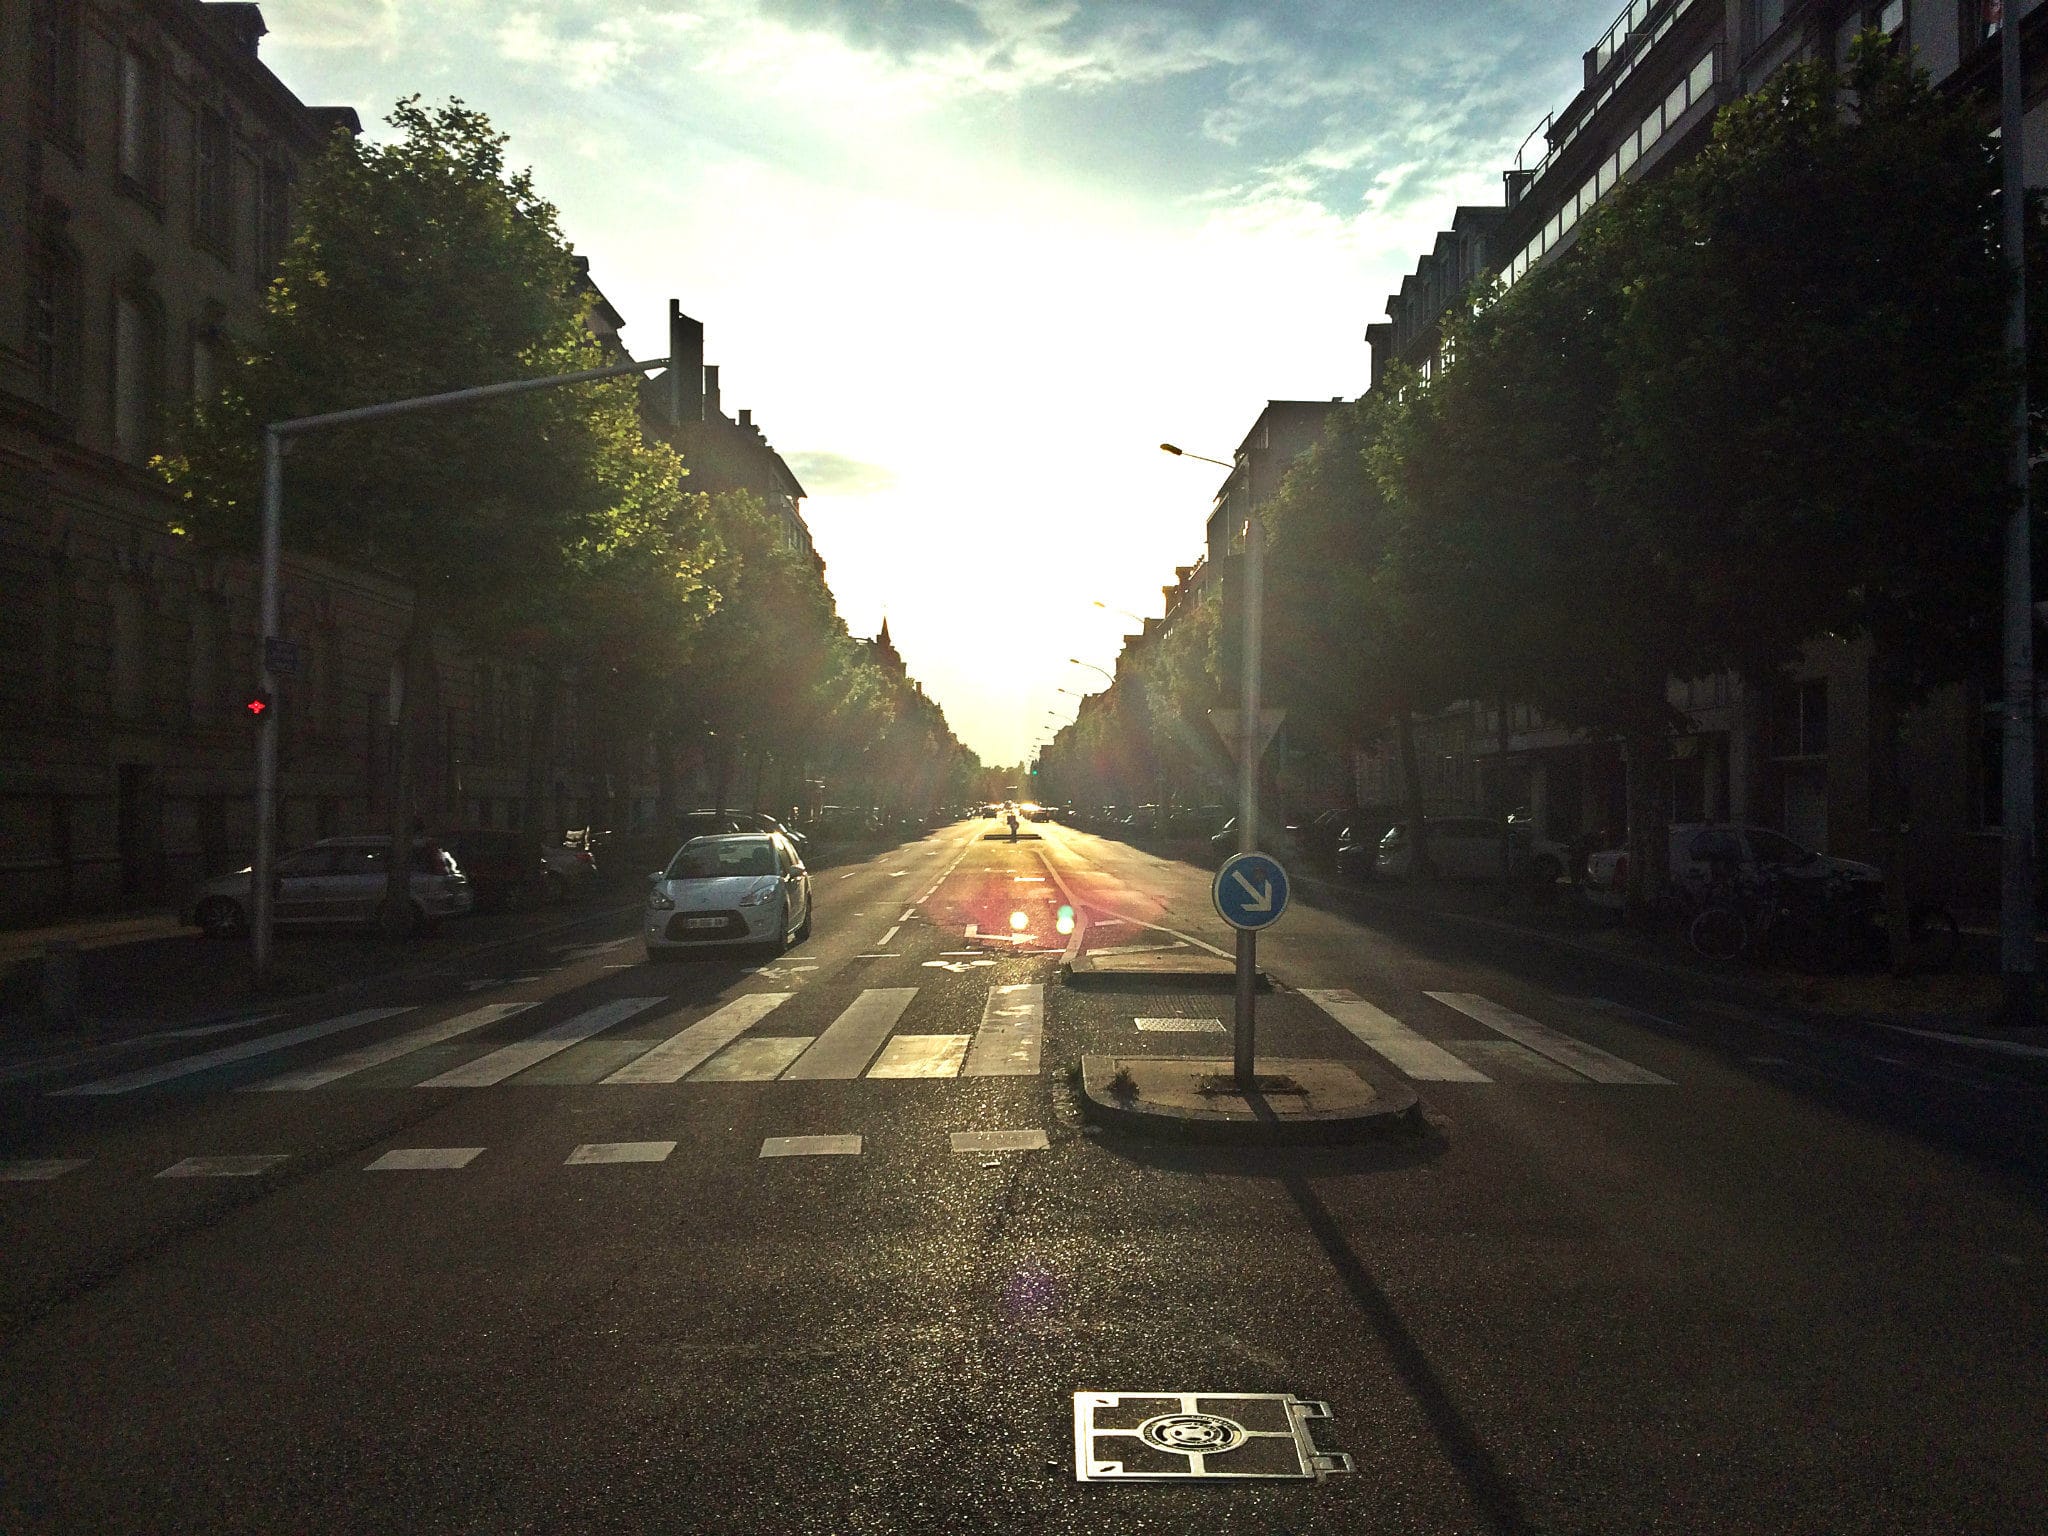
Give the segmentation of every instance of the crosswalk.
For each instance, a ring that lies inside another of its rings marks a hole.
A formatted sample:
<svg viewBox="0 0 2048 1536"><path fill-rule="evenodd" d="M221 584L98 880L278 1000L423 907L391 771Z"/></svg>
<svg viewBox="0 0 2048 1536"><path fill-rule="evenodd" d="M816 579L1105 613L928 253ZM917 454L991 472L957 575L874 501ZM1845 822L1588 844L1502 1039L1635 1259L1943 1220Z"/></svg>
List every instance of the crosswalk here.
<svg viewBox="0 0 2048 1536"><path fill-rule="evenodd" d="M1489 1084L1498 1081L1496 1074L1526 1079L1624 1085L1672 1086L1671 1080L1477 993L1426 990L1423 995L1504 1038L1438 1041L1347 989L1305 988L1300 995L1400 1073L1419 1082Z"/></svg>
<svg viewBox="0 0 2048 1536"><path fill-rule="evenodd" d="M979 1027L972 1033L916 1033L899 1028L919 993L917 986L864 988L817 1034L752 1033L798 994L788 991L745 993L693 1018L687 1006L663 1015L664 995L609 998L514 1039L484 1038L486 1032L541 1004L532 1001L486 1004L405 1028L318 1060L265 1072L260 1059L421 1010L401 1006L359 1010L99 1080L51 1090L57 1096L112 1097L165 1086L231 1087L243 1093L295 1093L360 1087L465 1090L522 1084L646 1087L691 1082L831 1081L1036 1076L1041 1072L1045 1018L1044 987L1035 983L991 986ZM650 1038L630 1038L649 1022L662 1030Z"/></svg>

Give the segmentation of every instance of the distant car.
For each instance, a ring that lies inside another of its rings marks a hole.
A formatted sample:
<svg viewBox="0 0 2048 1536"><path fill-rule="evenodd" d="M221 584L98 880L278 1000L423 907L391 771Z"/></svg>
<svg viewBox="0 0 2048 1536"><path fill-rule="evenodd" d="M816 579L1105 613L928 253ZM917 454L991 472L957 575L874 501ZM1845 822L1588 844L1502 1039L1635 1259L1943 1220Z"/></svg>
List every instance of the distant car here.
<svg viewBox="0 0 2048 1536"><path fill-rule="evenodd" d="M1334 863L1338 846L1346 829L1364 815L1358 807L1341 807L1323 811L1313 816L1301 816L1288 823L1287 829L1293 836L1306 861L1326 868Z"/></svg>
<svg viewBox="0 0 2048 1536"><path fill-rule="evenodd" d="M1772 829L1737 824L1689 823L1669 827L1670 876L1674 887L1683 895L1698 897L1722 868L1747 874L1769 869L1794 878L1816 879L1838 874L1858 883L1882 884L1882 872L1874 865L1820 854ZM1585 874L1585 896L1595 905L1617 907L1625 900L1628 881L1628 853L1626 847L1598 850L1588 857Z"/></svg>
<svg viewBox="0 0 2048 1536"><path fill-rule="evenodd" d="M645 946L650 960L709 946L746 944L777 954L809 936L813 922L811 878L795 848L780 834L747 833L696 838L683 845L666 868L653 874L643 920Z"/></svg>
<svg viewBox="0 0 2048 1536"><path fill-rule="evenodd" d="M1339 833L1332 857L1336 875L1340 880L1360 882L1369 881L1377 877L1377 857L1380 843L1394 819L1390 814L1361 809L1352 813Z"/></svg>
<svg viewBox="0 0 2048 1536"><path fill-rule="evenodd" d="M334 837L284 855L276 861L272 919L280 926L362 926L380 921L388 889L389 837ZM410 910L400 916L405 930L420 933L442 919L471 912L475 899L470 883L454 857L431 839L413 843L409 884ZM185 907L184 919L215 939L229 939L246 932L252 911L253 871L249 868L202 883Z"/></svg>
<svg viewBox="0 0 2048 1536"><path fill-rule="evenodd" d="M1290 863L1302 863L1299 846L1287 829L1268 825L1257 840L1260 851ZM1207 838L1212 864L1219 866L1238 851L1238 817L1232 816ZM1206 808L1212 815L1221 813L1222 807Z"/></svg>

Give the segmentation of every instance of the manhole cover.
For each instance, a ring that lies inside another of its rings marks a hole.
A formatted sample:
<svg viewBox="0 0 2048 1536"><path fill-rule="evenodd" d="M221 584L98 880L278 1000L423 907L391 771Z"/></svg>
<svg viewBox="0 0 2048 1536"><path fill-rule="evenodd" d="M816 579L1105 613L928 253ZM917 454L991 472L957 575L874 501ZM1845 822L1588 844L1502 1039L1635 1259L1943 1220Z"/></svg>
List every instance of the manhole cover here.
<svg viewBox="0 0 2048 1536"><path fill-rule="evenodd" d="M1327 1404L1286 1394L1186 1393L1110 1393L1085 1391L1074 1394L1076 1475L1078 1481L1155 1481L1215 1479L1318 1479L1330 1473L1353 1470L1349 1456L1317 1450L1307 1426L1311 1420L1331 1418Z"/></svg>

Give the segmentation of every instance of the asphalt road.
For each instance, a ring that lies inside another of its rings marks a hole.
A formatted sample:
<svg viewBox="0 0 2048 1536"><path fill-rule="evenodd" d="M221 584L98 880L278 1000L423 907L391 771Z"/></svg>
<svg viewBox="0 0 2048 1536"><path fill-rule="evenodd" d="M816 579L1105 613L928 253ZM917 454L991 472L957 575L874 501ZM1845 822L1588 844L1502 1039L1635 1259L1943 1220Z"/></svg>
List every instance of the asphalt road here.
<svg viewBox="0 0 2048 1536"><path fill-rule="evenodd" d="M1061 827L1013 844L970 822L819 878L816 932L784 957L645 964L633 922L452 962L448 973L202 1036L159 1040L0 1086L0 1527L9 1530L573 1531L2016 1532L2042 1529L2048 1505L2048 1320L2039 1082L1977 1061L1822 1037L1659 977L1368 904L1296 905L1262 943L1261 1051L1337 1056L1414 1084L1437 1127L1428 1138L1355 1150L1236 1153L1113 1141L1079 1123L1066 1069L1083 1052L1227 1053L1227 995L1070 990L1057 980L1061 906L1082 907L1090 949L1226 946L1202 872ZM1289 1393L1331 1405L1315 1441L1356 1464L1319 1482L1119 1486L1075 1481L1074 1393Z"/></svg>

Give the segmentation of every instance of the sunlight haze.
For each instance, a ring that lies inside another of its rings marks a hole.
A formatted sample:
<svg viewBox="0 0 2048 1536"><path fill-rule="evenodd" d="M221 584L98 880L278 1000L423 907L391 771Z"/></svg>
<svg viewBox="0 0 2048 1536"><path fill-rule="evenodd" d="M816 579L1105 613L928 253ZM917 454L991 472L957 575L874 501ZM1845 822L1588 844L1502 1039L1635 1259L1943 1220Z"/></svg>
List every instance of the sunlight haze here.
<svg viewBox="0 0 2048 1536"><path fill-rule="evenodd" d="M859 635L882 623L963 740L989 762L1018 761L1098 677L1067 658L1111 668L1129 622L1110 610L1156 613L1175 566L1193 561L1221 469L1158 453L1162 439L1226 460L1268 398L1356 397L1369 379L1363 332L1459 202L1496 202L1518 142L1573 91L1586 43L1609 18L1613 3L1391 0L1354 4L1032 4L1014 0L937 0L887 7L813 0L717 0L692 6L267 0L264 59L303 100L356 106L372 135L398 96L459 97L491 115L619 312L636 356L661 355L668 299L702 321L727 412L746 407L809 489L805 510L843 616Z"/></svg>

